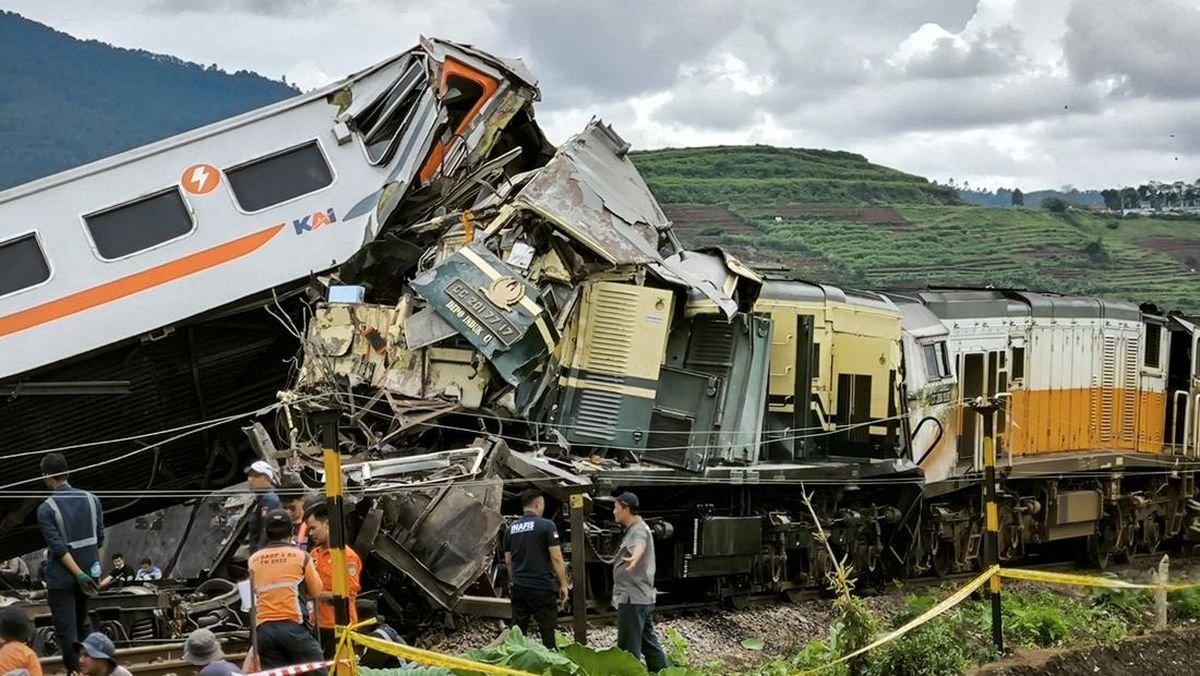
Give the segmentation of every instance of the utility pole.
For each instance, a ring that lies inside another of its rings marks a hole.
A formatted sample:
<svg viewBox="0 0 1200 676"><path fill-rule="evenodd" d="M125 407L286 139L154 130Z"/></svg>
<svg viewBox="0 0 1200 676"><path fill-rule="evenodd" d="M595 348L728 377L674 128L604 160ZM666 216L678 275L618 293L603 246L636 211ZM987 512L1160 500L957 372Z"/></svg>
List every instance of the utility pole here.
<svg viewBox="0 0 1200 676"><path fill-rule="evenodd" d="M332 568L332 588L335 619L335 630L340 639L340 632L348 630L349 618L348 578L345 551L344 510L341 460L338 445L337 425L340 413L336 410L324 410L314 415L314 419L321 427L325 481L325 494L330 523L329 544ZM355 671L352 664L353 656L339 650L334 657L335 662L333 672L337 676L349 676Z"/></svg>
<svg viewBox="0 0 1200 676"><path fill-rule="evenodd" d="M983 455L985 478L983 494L986 518L986 529L983 542L984 566L988 568L999 564L999 520L996 492L997 486L995 470L996 458L994 442L994 426L995 414L999 407L999 400L995 398L978 397L967 404L983 418ZM1001 580L999 575L993 575L989 580L990 585L993 643L998 653L1004 652L1002 621L1001 590Z"/></svg>
<svg viewBox="0 0 1200 676"><path fill-rule="evenodd" d="M586 513L590 507L590 498L584 493L575 493L570 495L571 552L571 563L573 595L573 631L576 644L587 645L586 605L587 601L586 564L587 559L584 526Z"/></svg>

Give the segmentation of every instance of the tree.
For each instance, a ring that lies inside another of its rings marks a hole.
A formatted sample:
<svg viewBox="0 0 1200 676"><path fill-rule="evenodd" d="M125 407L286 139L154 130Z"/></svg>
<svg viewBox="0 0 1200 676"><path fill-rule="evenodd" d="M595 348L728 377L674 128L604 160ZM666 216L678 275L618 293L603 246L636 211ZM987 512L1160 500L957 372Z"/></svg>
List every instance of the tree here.
<svg viewBox="0 0 1200 676"><path fill-rule="evenodd" d="M1062 214L1067 211L1068 205L1064 200L1056 197L1049 197L1041 201L1041 207L1055 214Z"/></svg>
<svg viewBox="0 0 1200 676"><path fill-rule="evenodd" d="M1101 196L1107 209L1115 211L1122 209L1120 191L1111 188L1100 191Z"/></svg>
<svg viewBox="0 0 1200 676"><path fill-rule="evenodd" d="M1014 206L1024 206L1024 194L1019 188L1015 188L1011 195L1011 204Z"/></svg>

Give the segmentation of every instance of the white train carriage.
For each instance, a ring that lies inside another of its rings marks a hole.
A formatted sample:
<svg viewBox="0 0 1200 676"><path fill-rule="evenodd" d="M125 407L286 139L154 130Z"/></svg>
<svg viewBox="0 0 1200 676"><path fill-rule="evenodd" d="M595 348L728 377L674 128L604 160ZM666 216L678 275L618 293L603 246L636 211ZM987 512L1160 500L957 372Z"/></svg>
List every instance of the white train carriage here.
<svg viewBox="0 0 1200 676"><path fill-rule="evenodd" d="M421 46L317 91L0 193L0 379L167 327L178 321L334 267L372 240L405 195L437 178L465 173L485 161L503 127L538 96L533 79L519 63L507 62L452 43L426 39Z"/></svg>

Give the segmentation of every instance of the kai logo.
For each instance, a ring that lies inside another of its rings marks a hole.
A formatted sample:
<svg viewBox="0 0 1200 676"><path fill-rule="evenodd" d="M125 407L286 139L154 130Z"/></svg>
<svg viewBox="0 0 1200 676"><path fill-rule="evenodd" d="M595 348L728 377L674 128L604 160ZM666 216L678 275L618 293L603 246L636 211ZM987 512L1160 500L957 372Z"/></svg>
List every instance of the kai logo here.
<svg viewBox="0 0 1200 676"><path fill-rule="evenodd" d="M319 229L337 222L337 218L332 207L323 212L319 211L292 221L292 226L298 236L307 232Z"/></svg>

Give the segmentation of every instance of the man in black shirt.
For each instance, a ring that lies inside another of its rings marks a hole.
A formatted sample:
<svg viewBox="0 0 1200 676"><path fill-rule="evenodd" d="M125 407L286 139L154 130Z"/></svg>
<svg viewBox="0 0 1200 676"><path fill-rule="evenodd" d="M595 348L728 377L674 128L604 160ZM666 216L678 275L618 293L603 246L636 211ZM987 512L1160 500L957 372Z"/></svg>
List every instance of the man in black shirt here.
<svg viewBox="0 0 1200 676"><path fill-rule="evenodd" d="M526 633L531 618L538 624L543 644L548 648L555 649L555 629L559 607L568 599L568 583L557 530L553 522L542 517L545 506L544 498L537 489L529 488L520 495L525 515L508 526L505 541L505 558L510 578L513 624Z"/></svg>
<svg viewBox="0 0 1200 676"><path fill-rule="evenodd" d="M133 583L136 577L134 569L127 564L124 559L121 553L112 554L111 561L114 568L101 580L99 585L100 589L106 589L112 587L123 587Z"/></svg>

